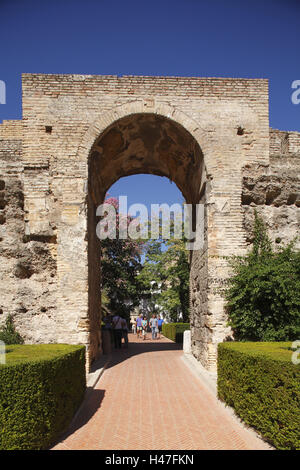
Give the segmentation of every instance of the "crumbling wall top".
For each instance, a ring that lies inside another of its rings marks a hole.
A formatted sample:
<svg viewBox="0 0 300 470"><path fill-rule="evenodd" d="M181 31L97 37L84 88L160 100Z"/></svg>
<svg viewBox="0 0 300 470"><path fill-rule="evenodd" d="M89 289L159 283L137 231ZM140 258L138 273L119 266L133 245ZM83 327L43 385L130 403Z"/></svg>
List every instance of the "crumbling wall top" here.
<svg viewBox="0 0 300 470"><path fill-rule="evenodd" d="M275 157L300 157L300 132L292 131L284 131L270 128L270 156Z"/></svg>

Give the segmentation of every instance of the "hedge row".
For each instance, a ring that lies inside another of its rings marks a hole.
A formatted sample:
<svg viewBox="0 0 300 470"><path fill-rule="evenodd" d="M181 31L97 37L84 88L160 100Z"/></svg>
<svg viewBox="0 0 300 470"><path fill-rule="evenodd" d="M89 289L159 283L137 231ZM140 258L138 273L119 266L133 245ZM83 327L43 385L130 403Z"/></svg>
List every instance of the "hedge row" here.
<svg viewBox="0 0 300 470"><path fill-rule="evenodd" d="M233 408L245 423L255 428L263 437L267 441L279 449L300 449L300 435L299 431L300 417L300 366L292 363L292 352L290 348L291 343L247 343L232 342L234 343L221 343L218 347L218 397Z"/></svg>
<svg viewBox="0 0 300 470"><path fill-rule="evenodd" d="M47 449L52 445L62 432L66 430L75 412L83 400L86 386L85 363L85 346L53 344L51 345L15 345L6 347L6 364L0 365L0 450L10 450L23 449L32 450Z"/></svg>
<svg viewBox="0 0 300 470"><path fill-rule="evenodd" d="M182 343L183 341L183 332L190 329L190 324L188 323L168 323L162 325L162 334L173 341L177 343Z"/></svg>

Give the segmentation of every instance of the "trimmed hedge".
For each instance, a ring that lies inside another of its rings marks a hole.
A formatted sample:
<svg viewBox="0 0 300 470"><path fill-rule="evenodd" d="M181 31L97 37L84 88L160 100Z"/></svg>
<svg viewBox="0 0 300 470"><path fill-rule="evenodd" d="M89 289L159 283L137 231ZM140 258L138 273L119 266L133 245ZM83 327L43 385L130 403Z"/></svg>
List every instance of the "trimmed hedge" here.
<svg viewBox="0 0 300 470"><path fill-rule="evenodd" d="M162 334L173 341L177 343L182 343L183 341L183 332L190 329L190 324L188 323L166 323L168 324L163 323L162 328Z"/></svg>
<svg viewBox="0 0 300 470"><path fill-rule="evenodd" d="M83 399L86 387L85 358L85 346L55 344L47 345L12 345L6 347L6 364L0 366L0 450L36 450L49 448L70 423L73 416Z"/></svg>
<svg viewBox="0 0 300 470"><path fill-rule="evenodd" d="M292 363L291 342L279 342L265 343L233 342L231 343L219 343L218 348L218 397L233 408L245 423L255 428L264 438L278 449L287 450L300 449L300 434L299 430L300 418L300 366Z"/></svg>

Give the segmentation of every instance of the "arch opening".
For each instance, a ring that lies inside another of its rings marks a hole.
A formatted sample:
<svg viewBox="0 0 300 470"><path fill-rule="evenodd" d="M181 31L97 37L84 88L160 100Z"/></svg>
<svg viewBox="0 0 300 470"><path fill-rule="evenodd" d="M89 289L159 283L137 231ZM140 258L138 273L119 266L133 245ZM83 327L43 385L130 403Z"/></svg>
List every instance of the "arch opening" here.
<svg viewBox="0 0 300 470"><path fill-rule="evenodd" d="M89 307L90 341L88 354L90 362L101 353L101 332L99 326L101 322L101 300L100 283L101 279L100 252L101 246L96 234L96 227L98 220L96 213L97 207L104 202L105 196L109 188L122 177L139 174L151 174L159 176L165 176L175 183L182 194L185 202L194 206L205 201L206 174L203 155L202 151L198 142L181 124L167 117L152 113L136 113L121 118L109 125L96 139L89 153L88 170L88 243ZM191 252L190 260L192 264L196 254Z"/></svg>

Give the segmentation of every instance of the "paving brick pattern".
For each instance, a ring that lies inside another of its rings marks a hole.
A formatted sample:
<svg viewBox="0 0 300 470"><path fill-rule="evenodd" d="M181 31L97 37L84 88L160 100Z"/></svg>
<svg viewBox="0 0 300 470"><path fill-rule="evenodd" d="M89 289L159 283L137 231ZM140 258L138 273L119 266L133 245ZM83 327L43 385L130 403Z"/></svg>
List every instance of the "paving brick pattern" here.
<svg viewBox="0 0 300 470"><path fill-rule="evenodd" d="M65 449L145 450L234 449L265 449L269 447L252 432L246 429L232 416L228 413L202 381L192 373L181 358L182 352L176 344L164 338L154 341L150 339L142 341L130 334L130 345L128 350L123 349L114 353L112 361L93 390L87 397L79 413L65 436L53 449Z"/></svg>

